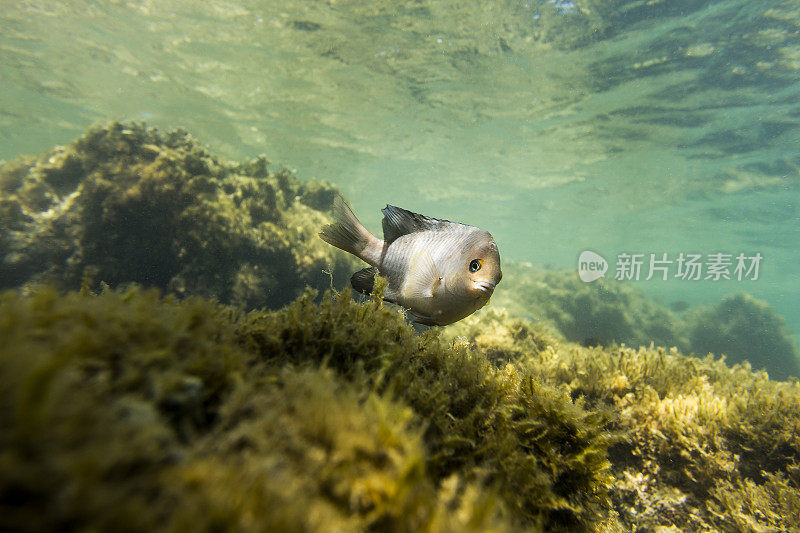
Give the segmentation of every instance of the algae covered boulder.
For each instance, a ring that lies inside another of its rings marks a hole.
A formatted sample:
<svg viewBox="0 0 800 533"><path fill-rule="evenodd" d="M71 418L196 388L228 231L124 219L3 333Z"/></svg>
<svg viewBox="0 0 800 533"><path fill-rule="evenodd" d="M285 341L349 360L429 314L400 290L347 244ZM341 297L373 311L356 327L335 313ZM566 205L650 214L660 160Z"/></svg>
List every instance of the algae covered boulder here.
<svg viewBox="0 0 800 533"><path fill-rule="evenodd" d="M7 293L0 304L0 335L8 341L0 348L0 527L22 530L85 529L249 529L285 531L419 531L592 530L610 518L607 413L589 410L521 367L497 369L479 352L446 346L435 335L417 336L398 313L375 300L359 305L346 293L325 296L316 304L312 292L280 311L245 313L201 299L160 299L156 293L137 290L93 296L44 290L28 297Z"/></svg>
<svg viewBox="0 0 800 533"><path fill-rule="evenodd" d="M316 299L312 290L281 310L247 312L198 297L182 299L137 289L61 294L52 289L35 289L26 296L8 291L0 304L0 446L0 528L27 531L62 529L340 531L613 531L667 528L686 530L797 529L800 504L800 435L800 383L774 381L744 365L730 367L717 358L698 359L658 348L586 347L560 339L544 327L498 312L467 324L456 338L442 338L436 330L418 336L397 311L382 304L377 295L361 304L346 291Z"/></svg>
<svg viewBox="0 0 800 533"><path fill-rule="evenodd" d="M800 360L784 321L764 302L745 294L725 296L717 305L697 309L690 314L691 327L689 333L692 350L698 353L708 353L723 354L733 363L747 361L756 368L766 367L772 376L778 379L784 379L788 376L800 376Z"/></svg>
<svg viewBox="0 0 800 533"><path fill-rule="evenodd" d="M727 356L734 363L747 361L756 368L764 368L777 380L800 375L800 360L793 339L782 318L764 302L747 295L727 296L714 306L685 309L679 313L648 299L640 289L612 280L601 280L591 283L581 282L574 272L537 269L526 263L510 263L506 268L505 280L493 297L493 305L506 311L509 317L524 318L540 323L557 336L588 346L609 346L616 343L635 347L651 345L676 348L683 353L693 353L702 357L710 353ZM465 324L478 324L482 318L466 320Z"/></svg>
<svg viewBox="0 0 800 533"><path fill-rule="evenodd" d="M481 531L491 522L498 532L509 528L493 492L456 475L439 485L429 474L420 418L403 402L371 389L368 375L344 377L321 363L322 353L301 353L290 338L299 327L283 314L245 313L201 299L162 299L154 291L60 296L49 288L29 298L6 292L0 306L0 434L0 529L21 531L90 530L191 530L347 531L377 529L384 531ZM345 296L338 302L327 298L314 314L317 320L349 319L352 312L370 313ZM414 342L401 317L388 310L374 318L380 322ZM376 327L375 353L368 344L352 355L369 360L387 349L385 333ZM288 313L316 308L309 294ZM329 350L338 344L335 337L319 341L320 350ZM282 354L264 352L272 345L286 346ZM310 333L315 318L306 323Z"/></svg>
<svg viewBox="0 0 800 533"><path fill-rule="evenodd" d="M509 310L512 314L546 322L552 325L568 340L589 346L622 343L633 346L654 344L664 346L676 346L683 349L688 348L688 341L683 333L681 319L668 310L647 299L639 290L613 281L599 280L593 283L585 283L579 280L575 272L539 269L525 263L511 263L506 268L505 280L508 285L499 287L493 300L494 304Z"/></svg>
<svg viewBox="0 0 800 533"><path fill-rule="evenodd" d="M676 348L585 347L565 341L545 324L536 324L496 311L467 319L452 333L451 342L475 346L497 361L514 361L513 368L525 368L547 385L566 392L599 414L604 408L614 414L606 428L618 437L607 450L613 482L609 492L616 518L626 531L680 530L685 531L793 531L800 527L800 433L800 384L796 379L784 382L770 380L765 372L754 372L748 363L729 366L721 359L707 356L702 359L681 354Z"/></svg>
<svg viewBox="0 0 800 533"><path fill-rule="evenodd" d="M331 184L317 182L301 183L287 170L270 171L264 158L241 164L223 162L211 155L182 130L163 134L137 123L116 123L95 127L73 143L37 158L27 158L0 165L0 255L0 285L5 288L48 282L67 289L78 289L84 279L114 287L133 282L183 295L202 295L250 307L280 307L298 296L306 285L326 287L331 283L328 272L351 272L353 260L320 242L315 233L329 220L326 213L337 191Z"/></svg>

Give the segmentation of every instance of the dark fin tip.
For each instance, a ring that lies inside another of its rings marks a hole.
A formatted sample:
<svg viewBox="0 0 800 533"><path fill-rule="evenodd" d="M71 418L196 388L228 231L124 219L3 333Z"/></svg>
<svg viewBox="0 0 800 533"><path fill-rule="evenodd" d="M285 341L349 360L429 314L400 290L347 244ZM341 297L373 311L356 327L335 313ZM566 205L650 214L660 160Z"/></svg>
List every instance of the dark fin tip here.
<svg viewBox="0 0 800 533"><path fill-rule="evenodd" d="M375 280L378 270L376 267L368 267L354 273L351 277L350 281L352 286L356 291L367 295L371 294L374 288Z"/></svg>

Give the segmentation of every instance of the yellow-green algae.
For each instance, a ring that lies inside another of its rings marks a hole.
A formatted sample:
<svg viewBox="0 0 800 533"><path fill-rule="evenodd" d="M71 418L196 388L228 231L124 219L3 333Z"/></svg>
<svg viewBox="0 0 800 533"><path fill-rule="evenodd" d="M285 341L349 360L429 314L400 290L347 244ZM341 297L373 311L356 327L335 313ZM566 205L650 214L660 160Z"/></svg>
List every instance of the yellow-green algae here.
<svg viewBox="0 0 800 533"><path fill-rule="evenodd" d="M375 297L363 303L354 302L348 292L325 294L317 304L311 291L279 312L247 312L199 298L180 300L137 289L93 295L41 289L27 296L7 291L0 302L0 510L0 528L28 531L62 529L340 531L491 531L524 530L566 531L651 530L661 527L701 530L791 530L799 527L800 387L797 382L776 382L742 364L730 368L721 360L693 358L658 348L588 348L558 339L542 327L495 312L478 316L460 338L444 339L432 331L418 337L400 315Z"/></svg>
<svg viewBox="0 0 800 533"><path fill-rule="evenodd" d="M427 471L422 419L401 400L371 386L376 377L359 369L398 355L400 347L417 343L402 319L393 312L354 304L348 297L324 299L320 307L312 303L310 293L281 313L245 313L201 299L160 299L155 292L106 293L95 297L72 293L62 297L49 289L27 298L7 292L0 306L0 378L2 401L0 420L0 521L3 529L36 531L68 528L140 530L159 528L204 530L341 531L363 530L434 531L505 529L508 524L493 492L455 472L445 480L435 480ZM349 335L339 327L361 313L385 328L354 324ZM353 357L348 372L335 373L322 359L343 365L345 354Z"/></svg>
<svg viewBox="0 0 800 533"><path fill-rule="evenodd" d="M674 348L585 347L564 341L545 325L508 317L505 311L493 311L468 319L447 333L455 342L472 346L496 360L520 362L545 382L567 391L571 397L582 398L592 408L604 407L615 413L608 427L624 437L608 449L615 481L610 492L620 521L629 529L650 531L660 527L674 527L679 530L786 531L800 528L800 385L795 378L788 382L771 381L765 372L754 372L748 363L728 366L723 359L687 357Z"/></svg>
<svg viewBox="0 0 800 533"><path fill-rule="evenodd" d="M98 288L101 282L113 287L132 282L182 295L202 295L249 307L280 307L300 295L307 284L328 288L330 281L325 271L349 275L358 262L315 238L320 227L331 221L327 214L337 190L329 183L313 181L301 183L286 169L271 171L264 157L243 164L219 161L181 129L163 134L136 122L114 123L94 126L78 140L36 158L23 158L0 165L0 289L47 282L66 289L77 289L88 272Z"/></svg>

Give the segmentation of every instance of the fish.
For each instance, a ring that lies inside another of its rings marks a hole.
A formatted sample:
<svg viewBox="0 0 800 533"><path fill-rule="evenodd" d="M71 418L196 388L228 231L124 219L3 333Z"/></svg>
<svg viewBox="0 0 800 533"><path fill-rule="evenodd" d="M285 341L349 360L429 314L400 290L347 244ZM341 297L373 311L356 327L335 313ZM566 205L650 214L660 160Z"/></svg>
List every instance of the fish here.
<svg viewBox="0 0 800 533"><path fill-rule="evenodd" d="M416 322L429 326L445 326L461 320L487 304L502 276L499 251L491 233L477 227L430 217L387 204L381 211L384 216L382 220L383 240L376 237L364 227L341 196L334 198L333 210L334 222L322 228L319 235L322 240L361 259L370 266L353 274L350 281L355 291L369 295L374 288L376 274L388 280L383 299L406 309Z"/></svg>

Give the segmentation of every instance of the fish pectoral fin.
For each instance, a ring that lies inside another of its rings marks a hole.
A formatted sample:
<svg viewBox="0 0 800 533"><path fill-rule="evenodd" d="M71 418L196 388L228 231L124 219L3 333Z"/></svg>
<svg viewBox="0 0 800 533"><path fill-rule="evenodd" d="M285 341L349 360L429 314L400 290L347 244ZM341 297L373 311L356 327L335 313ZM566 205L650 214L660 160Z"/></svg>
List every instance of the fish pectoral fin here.
<svg viewBox="0 0 800 533"><path fill-rule="evenodd" d="M354 273L351 277L351 284L355 291L368 295L371 294L374 287L375 277L378 273L378 269L375 267L368 267Z"/></svg>
<svg viewBox="0 0 800 533"><path fill-rule="evenodd" d="M439 325L433 317L415 312L411 310L408 310L408 313L412 315L414 319L413 321L420 324L428 326L437 326Z"/></svg>
<svg viewBox="0 0 800 533"><path fill-rule="evenodd" d="M407 298L432 298L442 282L430 253L426 250L421 250L412 259L403 294Z"/></svg>

